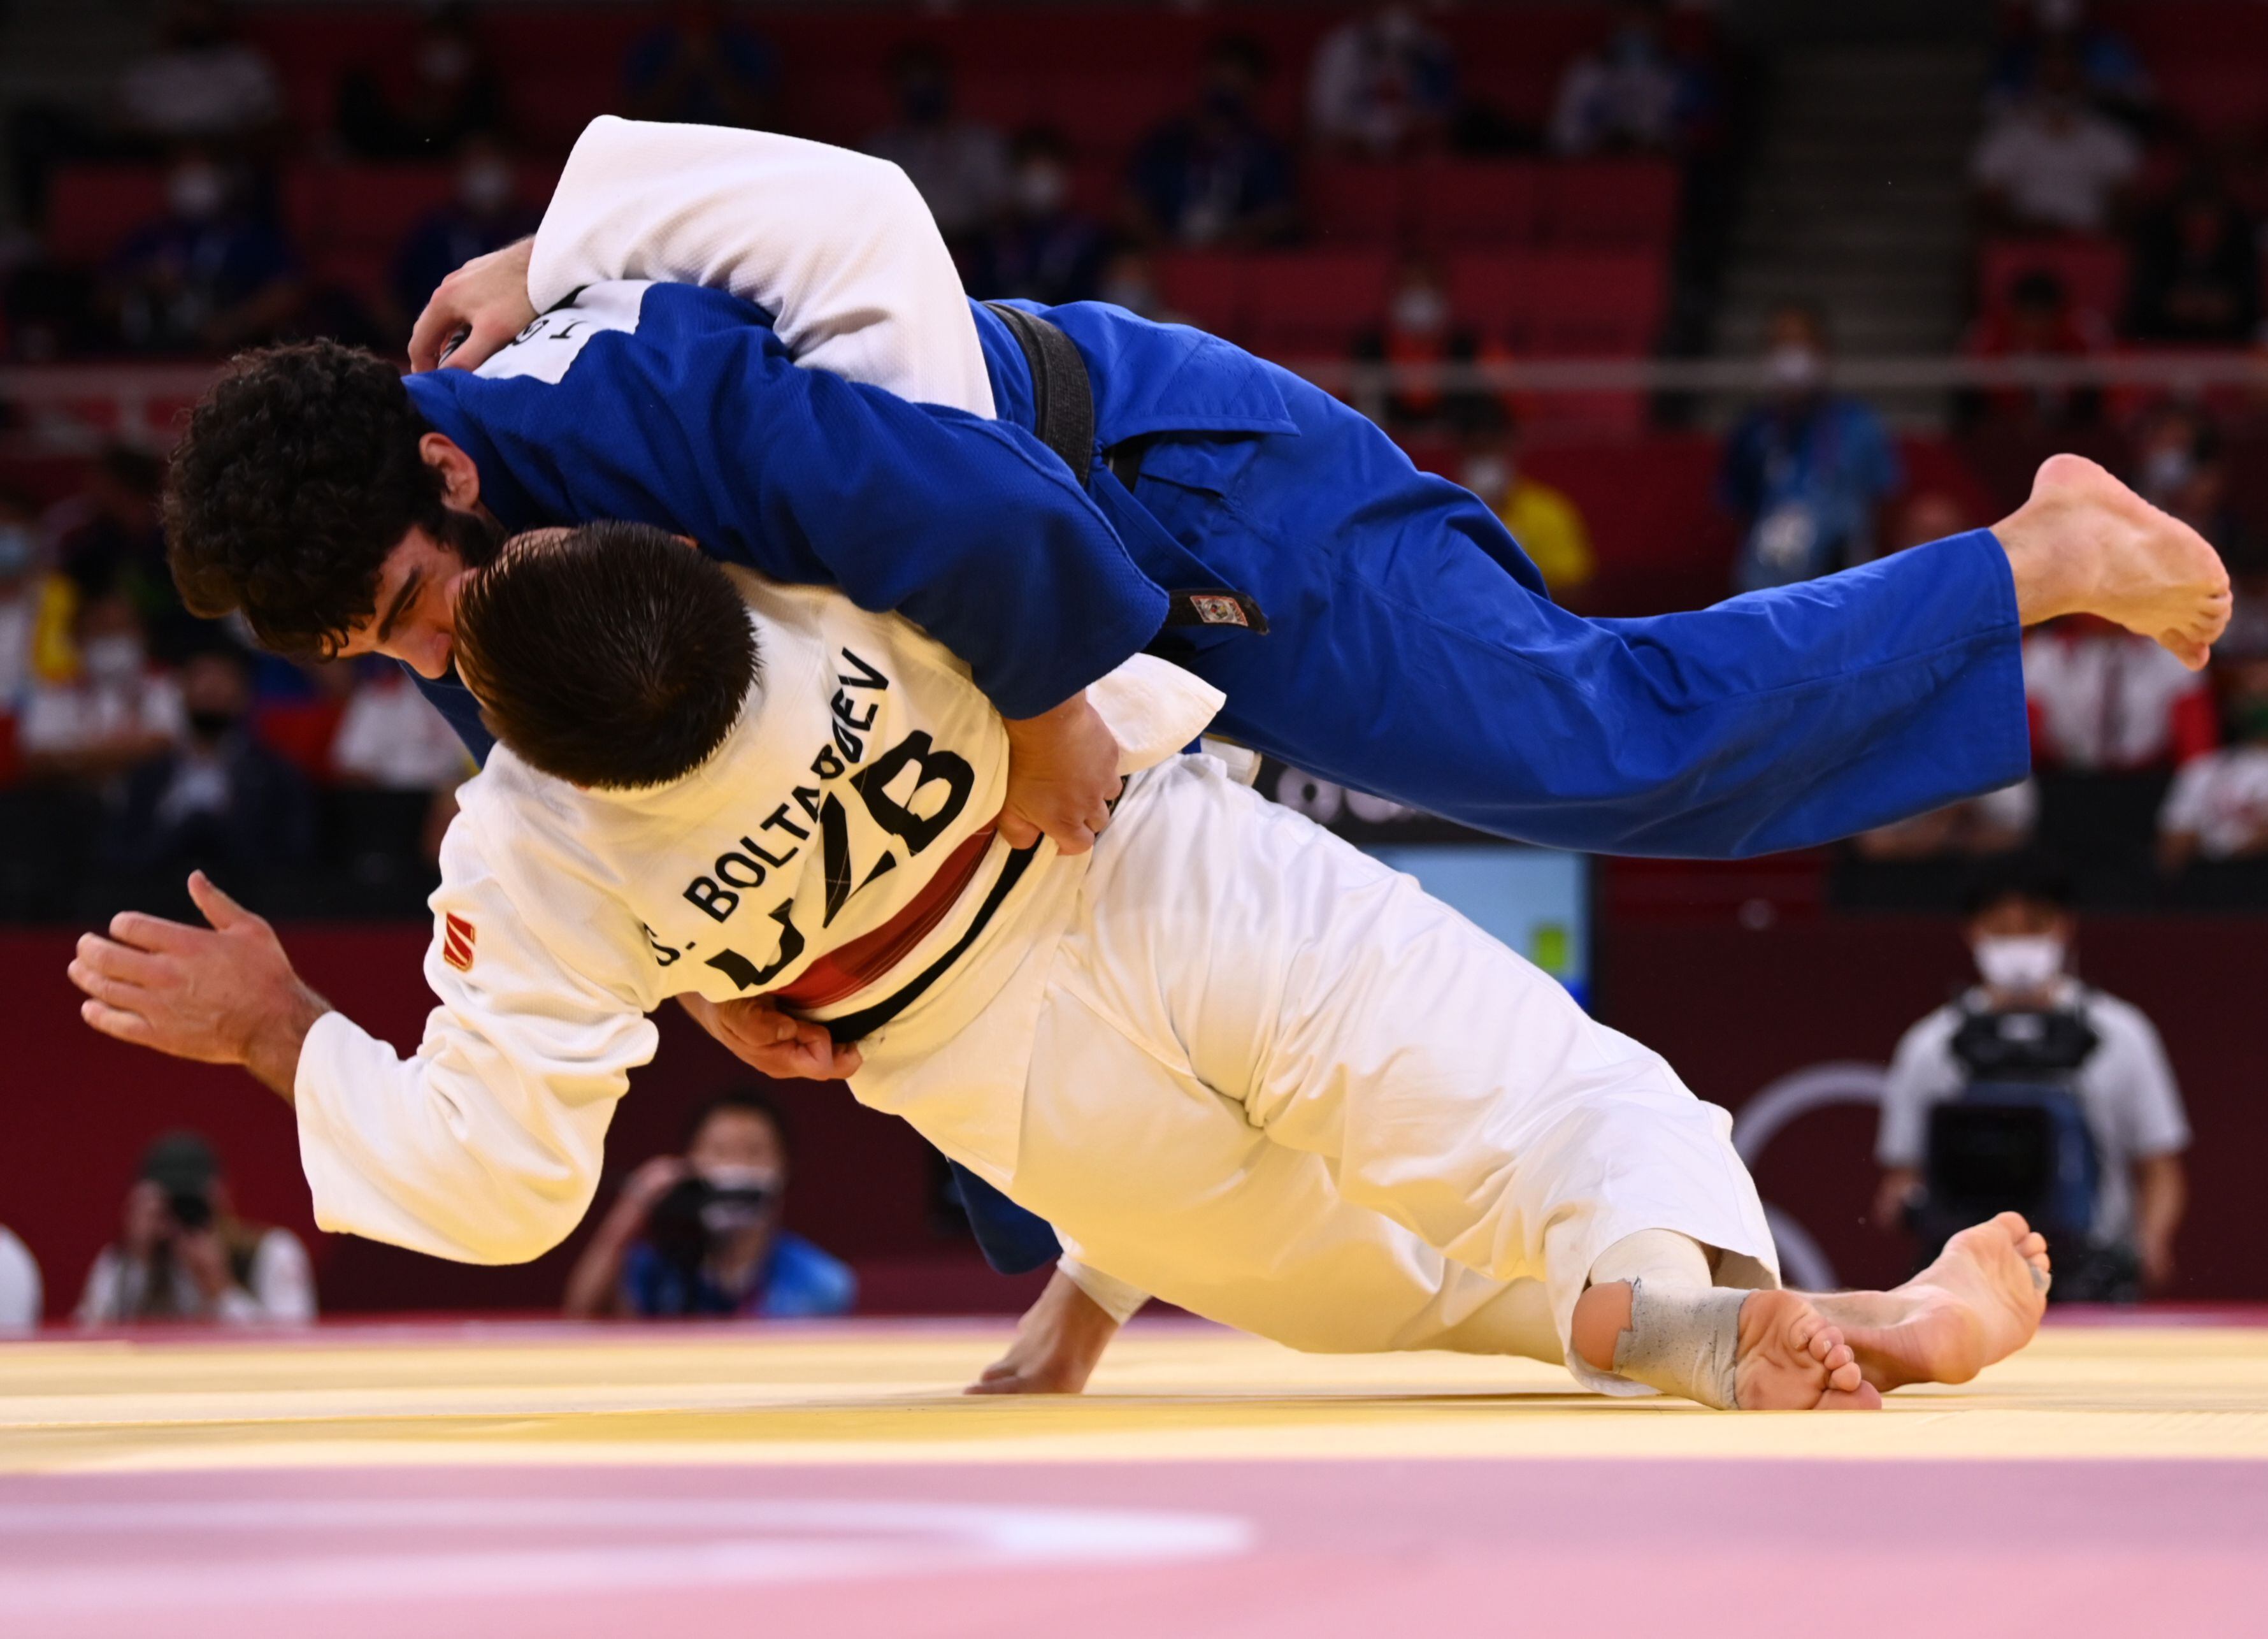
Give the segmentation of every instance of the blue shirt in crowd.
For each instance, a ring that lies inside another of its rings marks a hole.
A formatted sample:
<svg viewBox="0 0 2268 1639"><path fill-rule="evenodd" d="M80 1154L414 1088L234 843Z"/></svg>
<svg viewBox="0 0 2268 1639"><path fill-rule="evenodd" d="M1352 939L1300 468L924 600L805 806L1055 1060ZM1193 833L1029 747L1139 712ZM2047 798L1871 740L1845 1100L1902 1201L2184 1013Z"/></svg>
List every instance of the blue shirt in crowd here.
<svg viewBox="0 0 2268 1639"><path fill-rule="evenodd" d="M689 1269L666 1258L650 1243L641 1240L631 1246L623 1266L622 1287L633 1312L644 1318L738 1316L773 1318L804 1318L842 1315L855 1304L858 1281L849 1266L802 1237L783 1231L775 1235L761 1271L746 1295L737 1300L717 1284L705 1269Z"/></svg>

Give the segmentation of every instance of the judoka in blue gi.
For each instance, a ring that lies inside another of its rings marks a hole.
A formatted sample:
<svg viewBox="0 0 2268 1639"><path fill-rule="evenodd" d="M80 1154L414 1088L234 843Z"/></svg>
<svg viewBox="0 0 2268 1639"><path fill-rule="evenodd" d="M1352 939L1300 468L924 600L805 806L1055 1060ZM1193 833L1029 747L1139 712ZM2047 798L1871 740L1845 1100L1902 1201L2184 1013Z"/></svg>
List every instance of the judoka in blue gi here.
<svg viewBox="0 0 2268 1639"><path fill-rule="evenodd" d="M1073 846L1108 819L1070 751L1087 683L1149 646L1226 690L1219 735L1314 774L1521 840L1587 850L1725 857L1813 845L2016 781L2029 765L2018 638L2024 624L2086 609L2153 636L2196 667L2228 618L2228 577L2209 545L2087 461L2057 457L2009 520L1830 577L1669 616L1587 620L1556 608L1521 548L1471 493L1420 471L1368 420L1292 375L1211 336L1095 303L1005 309L968 301L918 196L881 161L776 136L605 120L585 133L535 240L453 277L421 320L414 358L464 329L455 364L406 380L443 513L380 542L338 547L338 614L311 632L275 616L268 552L306 565L324 545L291 497L321 506L354 482L323 435L292 433L346 372L325 353L253 355L202 407L210 473L176 471L172 511L177 573L194 608L241 608L264 638L405 659L471 742L483 739L468 697L447 680L453 585L498 532L607 516L658 524L778 580L836 583L863 606L901 609L963 658L1042 772L1002 822ZM997 1262L1031 1264L1047 1241L1032 1227L984 1235ZM726 1038L762 1068L769 1034ZM315 572L295 566L284 608Z"/></svg>

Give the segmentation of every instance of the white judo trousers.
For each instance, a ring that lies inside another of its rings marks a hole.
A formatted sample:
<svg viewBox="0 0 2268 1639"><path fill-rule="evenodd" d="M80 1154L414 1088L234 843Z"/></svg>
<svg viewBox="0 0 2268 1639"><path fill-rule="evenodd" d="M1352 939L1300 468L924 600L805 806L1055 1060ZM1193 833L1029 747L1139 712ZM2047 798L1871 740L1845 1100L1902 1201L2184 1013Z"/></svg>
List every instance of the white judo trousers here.
<svg viewBox="0 0 2268 1639"><path fill-rule="evenodd" d="M1136 778L1095 849L1047 971L1036 1014L1011 1196L1055 1225L1077 1260L1197 1313L1310 1352L1448 1349L1562 1358L1575 1303L1600 1252L1638 1231L1671 1229L1723 1252L1717 1277L1726 1286L1776 1286L1777 1264L1756 1191L1729 1141L1729 1115L1692 1096L1660 1056L1588 1017L1559 984L1399 875L1297 814L1235 784L1211 757L1181 757ZM1648 1392L1573 1360L1577 1378L1611 1393Z"/></svg>

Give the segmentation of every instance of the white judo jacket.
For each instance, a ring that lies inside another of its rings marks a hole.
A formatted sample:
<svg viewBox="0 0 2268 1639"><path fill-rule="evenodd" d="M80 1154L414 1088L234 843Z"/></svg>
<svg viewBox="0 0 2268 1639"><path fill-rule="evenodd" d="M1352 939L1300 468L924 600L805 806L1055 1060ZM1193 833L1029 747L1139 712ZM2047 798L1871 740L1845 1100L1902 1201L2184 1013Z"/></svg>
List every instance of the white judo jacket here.
<svg viewBox="0 0 2268 1639"><path fill-rule="evenodd" d="M644 792L588 792L536 772L502 745L460 793L460 811L445 838L425 976L438 999L416 1053L405 1059L335 1011L319 1020L303 1045L294 1087L302 1158L319 1225L467 1262L524 1261L557 1244L591 1203L614 1104L658 1042L650 1011L682 992L724 1002L788 986L821 957L893 922L954 853L997 818L1006 785L1005 728L959 659L899 616L861 610L832 589L782 587L739 572L759 646L761 676L742 720L717 754L686 779ZM1013 1000L1044 964L1086 867L1043 842L990 920L925 999L873 1035L854 1089L864 1101L905 1116L967 1163L1000 1182L1012 1174L1030 1033ZM1138 655L1089 691L1121 744L1123 772L1152 766L1190 742L1219 706L1219 691L1165 661ZM885 973L823 1012L840 1015L887 998L961 943L1012 852L998 837L946 915Z"/></svg>

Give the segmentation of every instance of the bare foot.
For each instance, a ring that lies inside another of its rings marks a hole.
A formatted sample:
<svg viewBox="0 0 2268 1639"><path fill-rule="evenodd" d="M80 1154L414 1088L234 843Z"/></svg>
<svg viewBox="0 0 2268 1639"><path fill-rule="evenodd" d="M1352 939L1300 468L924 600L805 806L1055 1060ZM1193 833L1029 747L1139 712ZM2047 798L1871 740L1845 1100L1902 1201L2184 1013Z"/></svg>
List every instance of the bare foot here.
<svg viewBox="0 0 2268 1639"><path fill-rule="evenodd" d="M2217 553L2193 528L2152 506L2099 465L2075 454L2057 454L2041 464L2028 503L1994 528L2009 557L2021 620L2026 626L2067 614L2095 614L2159 642L2192 669L2201 669L2230 616L2230 581Z"/></svg>
<svg viewBox="0 0 2268 1639"><path fill-rule="evenodd" d="M1818 1307L1838 1324L1869 1384L1884 1391L1918 1382L1961 1384L2028 1344L2037 1332L2051 1274L2045 1241L2017 1214L2010 1212L1955 1234L1929 1268L1889 1294L1840 1294L1815 1298Z"/></svg>
<svg viewBox="0 0 2268 1639"><path fill-rule="evenodd" d="M1881 1394L1867 1384L1843 1333L1802 1295L1783 1290L1761 1290L1751 1293L1740 1309L1735 1369L1735 1399L1740 1409L1880 1409Z"/></svg>
<svg viewBox="0 0 2268 1639"><path fill-rule="evenodd" d="M1042 1295L1020 1321L1016 1336L1006 1354L983 1370L978 1380L963 1392L971 1394L1075 1394L1081 1392L1119 1327L1116 1322L1069 1277L1057 1269Z"/></svg>

